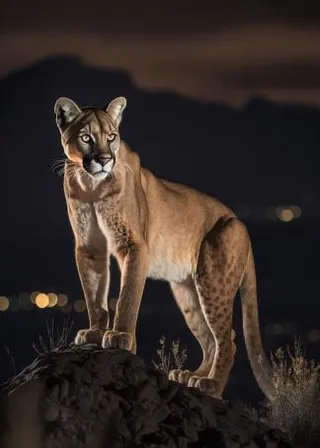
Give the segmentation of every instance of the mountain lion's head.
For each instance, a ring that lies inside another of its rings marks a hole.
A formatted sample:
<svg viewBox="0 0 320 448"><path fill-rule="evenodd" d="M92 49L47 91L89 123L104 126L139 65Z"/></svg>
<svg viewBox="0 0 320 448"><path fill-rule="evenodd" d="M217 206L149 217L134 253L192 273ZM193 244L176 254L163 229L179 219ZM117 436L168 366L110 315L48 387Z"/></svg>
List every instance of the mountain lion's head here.
<svg viewBox="0 0 320 448"><path fill-rule="evenodd" d="M108 176L111 172L116 162L116 155L120 145L119 127L122 117L122 113L126 106L126 99L123 97L119 97L113 100L105 109L87 108L81 108L70 99L63 97L57 100L55 104L54 109L56 116L56 122L61 134L61 141L66 155L73 165L82 168L94 179L101 180Z"/></svg>

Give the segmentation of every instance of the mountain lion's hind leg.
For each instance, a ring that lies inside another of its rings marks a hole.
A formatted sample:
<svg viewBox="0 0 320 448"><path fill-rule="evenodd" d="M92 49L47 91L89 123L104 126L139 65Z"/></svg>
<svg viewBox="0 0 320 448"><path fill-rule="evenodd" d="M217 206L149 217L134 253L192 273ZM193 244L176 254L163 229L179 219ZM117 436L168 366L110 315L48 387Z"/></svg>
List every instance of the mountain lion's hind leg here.
<svg viewBox="0 0 320 448"><path fill-rule="evenodd" d="M182 283L171 282L170 284L173 294L189 328L201 346L203 354L203 360L199 368L195 371L175 369L170 372L169 377L171 380L187 384L191 376L202 376L207 377L209 374L213 363L214 355L215 341L212 333L207 323L200 304L199 299L193 280L190 277L190 279Z"/></svg>
<svg viewBox="0 0 320 448"><path fill-rule="evenodd" d="M208 233L203 241L200 252L196 274L194 278L202 309L215 340L215 356L208 377L196 378L190 378L189 385L197 387L210 395L221 397L234 361L235 345L233 341L234 334L232 328L233 301L243 275L247 261L249 246L249 240L246 228L237 218L231 218L227 221L219 223Z"/></svg>

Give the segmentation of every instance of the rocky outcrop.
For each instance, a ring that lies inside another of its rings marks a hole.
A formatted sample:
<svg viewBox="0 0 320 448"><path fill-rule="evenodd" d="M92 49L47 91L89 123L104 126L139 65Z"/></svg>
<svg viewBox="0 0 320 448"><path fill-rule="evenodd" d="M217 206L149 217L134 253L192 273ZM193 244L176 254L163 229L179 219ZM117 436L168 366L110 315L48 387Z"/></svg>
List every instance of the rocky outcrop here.
<svg viewBox="0 0 320 448"><path fill-rule="evenodd" d="M1 387L0 434L2 448L123 448L164 447L168 448L185 447L290 447L279 432L249 419L239 407L210 397L197 390L169 381L165 374L147 366L142 359L126 351L113 349L103 350L95 346L72 346L38 356L33 363L14 378Z"/></svg>

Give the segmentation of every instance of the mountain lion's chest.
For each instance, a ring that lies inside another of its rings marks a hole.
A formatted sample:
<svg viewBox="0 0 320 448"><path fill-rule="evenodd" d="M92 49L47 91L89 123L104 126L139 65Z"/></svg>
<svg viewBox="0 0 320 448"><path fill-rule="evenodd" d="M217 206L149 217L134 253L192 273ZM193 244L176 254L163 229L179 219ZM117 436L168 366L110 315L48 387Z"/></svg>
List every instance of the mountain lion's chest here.
<svg viewBox="0 0 320 448"><path fill-rule="evenodd" d="M93 210L99 230L103 233L107 240L108 244L108 248L111 254L115 254L119 250L124 250L129 247L132 242L133 233L130 227L130 220L126 213L114 204L112 202L108 203L102 201L94 204Z"/></svg>

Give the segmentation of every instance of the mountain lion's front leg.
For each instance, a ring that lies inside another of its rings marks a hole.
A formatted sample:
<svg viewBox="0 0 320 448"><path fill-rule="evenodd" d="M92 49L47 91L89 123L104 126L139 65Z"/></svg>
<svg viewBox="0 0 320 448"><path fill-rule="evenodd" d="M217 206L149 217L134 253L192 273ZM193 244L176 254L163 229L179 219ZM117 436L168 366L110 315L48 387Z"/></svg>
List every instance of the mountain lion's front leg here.
<svg viewBox="0 0 320 448"><path fill-rule="evenodd" d="M75 252L76 263L86 302L89 316L90 328L79 331L75 339L75 344L94 343L101 344L102 338L104 333L109 327L108 297L109 283L109 257L106 239L97 225L93 216L90 206L74 200L74 201L67 202L70 221L74 234L76 243Z"/></svg>
<svg viewBox="0 0 320 448"><path fill-rule="evenodd" d="M124 257L121 264L121 282L120 293L115 314L114 321L113 330L105 332L102 343L103 348L112 347L126 349L136 354L136 338L135 333L138 314L147 274L149 258L147 245L143 243L131 247L128 252Z"/></svg>
<svg viewBox="0 0 320 448"><path fill-rule="evenodd" d="M76 246L76 262L86 301L88 312L90 325L90 329L79 330L75 340L75 344L94 343L100 344L104 333L109 327L108 296L109 282L109 258L107 252L103 253L100 249L96 249L89 246Z"/></svg>

